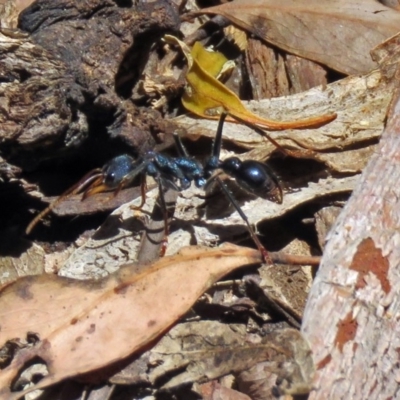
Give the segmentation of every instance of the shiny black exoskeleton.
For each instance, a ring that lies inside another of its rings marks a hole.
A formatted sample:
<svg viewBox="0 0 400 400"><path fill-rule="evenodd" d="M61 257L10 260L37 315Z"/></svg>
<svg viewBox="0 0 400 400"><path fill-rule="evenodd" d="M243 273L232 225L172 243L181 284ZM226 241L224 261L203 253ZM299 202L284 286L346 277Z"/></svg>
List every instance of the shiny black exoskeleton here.
<svg viewBox="0 0 400 400"><path fill-rule="evenodd" d="M211 155L203 165L193 158L189 156L178 135L174 135L179 155L177 158L153 151L148 151L139 157L135 158L125 154L116 157L109 161L103 168L92 171L50 205L35 218L25 230L28 235L39 220L49 212L68 195L79 193L83 191L83 198L105 190L112 190L116 193L131 183L135 177L139 175L143 178L147 175L152 176L159 185L161 205L164 211L165 243L168 232L167 212L163 188L170 188L177 191L188 189L193 181L198 188L205 188L213 182L217 182L245 223L254 241L266 260L269 260L268 253L262 245L241 208L217 172L221 171L234 178L238 185L250 193L277 203L282 203L282 190L277 179L271 170L266 164L253 160L242 161L236 157L231 157L220 161L220 155L223 125L227 114L222 112L215 139L213 143ZM142 202L139 208L143 206L145 199L145 188L144 179L142 179ZM246 121L238 120L248 125ZM254 127L257 131L260 128Z"/></svg>
<svg viewBox="0 0 400 400"><path fill-rule="evenodd" d="M266 164L253 160L248 160L242 161L236 157L231 157L221 162L220 167L225 173L233 177L239 185L241 187L247 191L260 197L266 199L274 200L280 204L282 201L282 195L279 184L272 171Z"/></svg>
<svg viewBox="0 0 400 400"><path fill-rule="evenodd" d="M179 191L186 190L193 181L198 188L203 188L217 178L214 171L221 170L235 179L239 186L254 195L280 203L282 202L282 191L278 181L272 171L266 164L253 160L242 161L236 157L231 157L224 160L219 159L221 146L223 125L226 115L222 113L211 155L205 162L204 166L188 155L178 136L175 136L179 157L173 157L152 151L147 152L139 158L135 159L128 155L122 155L114 158L103 167L103 188L114 189L120 186L126 186L139 174L143 173L152 176L161 186L170 188ZM240 208L224 187L224 191L234 203L235 209ZM219 179L219 185L224 185Z"/></svg>

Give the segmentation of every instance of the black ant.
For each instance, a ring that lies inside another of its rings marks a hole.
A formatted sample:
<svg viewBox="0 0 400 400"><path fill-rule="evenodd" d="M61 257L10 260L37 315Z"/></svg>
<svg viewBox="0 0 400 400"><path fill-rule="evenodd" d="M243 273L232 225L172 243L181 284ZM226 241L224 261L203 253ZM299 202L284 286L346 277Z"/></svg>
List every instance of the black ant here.
<svg viewBox="0 0 400 400"><path fill-rule="evenodd" d="M108 190L112 190L117 193L132 182L134 178L140 174L142 178L142 199L139 209L144 205L146 197L144 180L146 175L153 177L158 184L160 200L164 215L164 231L165 237L161 252L164 254L168 232L167 213L167 208L164 196L164 188L168 188L178 191L182 191L190 187L193 181L197 187L206 189L213 182L217 182L220 187L246 224L252 238L266 261L271 262L268 253L261 243L246 216L226 185L220 178L217 171L221 171L235 179L239 186L250 193L277 203L282 203L282 190L278 180L270 168L264 163L253 160L242 161L236 157L230 157L224 160L220 160L223 126L227 113L221 112L218 127L210 156L203 165L188 154L179 136L175 133L174 137L179 156L173 157L153 151L148 151L136 159L126 154L118 156L109 161L103 168L94 170L87 174L75 185L35 217L26 230L26 234L30 233L36 224L60 202L67 196L83 191L83 199L96 193ZM234 118L265 136L265 131L234 116ZM267 138L280 148L275 141L268 137Z"/></svg>

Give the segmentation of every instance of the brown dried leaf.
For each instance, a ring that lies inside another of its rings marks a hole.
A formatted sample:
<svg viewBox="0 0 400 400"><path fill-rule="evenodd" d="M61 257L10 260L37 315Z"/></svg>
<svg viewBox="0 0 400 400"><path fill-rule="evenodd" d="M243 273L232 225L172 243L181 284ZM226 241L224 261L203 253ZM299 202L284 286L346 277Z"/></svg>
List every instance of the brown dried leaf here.
<svg viewBox="0 0 400 400"><path fill-rule="evenodd" d="M326 0L283 0L279 2L272 0L236 0L214 7L202 9L200 13L217 14L230 19L233 23L276 46L294 54L316 61L346 74L354 74L365 73L377 67L369 55L370 50L384 40L397 33L400 22L400 12L385 6L374 0L338 0L334 1Z"/></svg>
<svg viewBox="0 0 400 400"><path fill-rule="evenodd" d="M388 39L371 50L371 56L373 60L377 63L382 71L383 76L385 76L387 80L393 79L399 63L400 59L400 34L398 34Z"/></svg>
<svg viewBox="0 0 400 400"><path fill-rule="evenodd" d="M292 389L300 387L308 387L314 371L311 355L308 345L303 339L298 331L291 329L279 329L263 336L251 335L246 333L246 326L237 324L228 325L213 321L198 321L178 325L165 335L155 347L135 361L124 371L115 376L112 381L116 383L132 383L140 373L142 379L154 385L157 382L164 382L162 389L170 389L185 384L208 381L232 373L238 373L249 368L259 362L266 361L265 370L275 372L282 380L282 386L289 385ZM141 360L145 360L148 367L145 374L142 369ZM285 387L283 392L289 388Z"/></svg>
<svg viewBox="0 0 400 400"><path fill-rule="evenodd" d="M81 193L76 195L68 196L55 206L51 211L54 214L59 216L78 215L92 214L98 212L108 211L113 210L125 203L140 196L140 188L136 187L133 187L122 190L117 194L108 192L104 193L98 193L83 200ZM40 200L50 204L58 199L58 197L45 197ZM154 185L149 188L154 188Z"/></svg>
<svg viewBox="0 0 400 400"><path fill-rule="evenodd" d="M0 372L0 399L14 400L26 392L10 393L10 386L22 367L33 358L38 357L46 363L50 374L25 392L50 385L63 379L107 366L141 349L168 329L179 317L185 313L205 290L223 275L240 266L260 262L259 251L227 245L218 249L208 249L193 247L182 250L178 255L161 259L143 273L135 274L136 267L131 264L105 280L85 282L46 275L24 278L4 287L0 293L1 324L0 343L4 345L7 341L16 338L24 339L28 332L34 332L41 340L33 347L20 351L9 366ZM175 291L176 286L183 289L179 293Z"/></svg>
<svg viewBox="0 0 400 400"><path fill-rule="evenodd" d="M311 381L315 373L315 369L312 360L310 347L297 330L291 329L281 329L271 334L274 344L280 344L291 356L277 364L275 370L268 361L259 364L247 371L242 372L236 376L236 381L241 391L247 394L254 400L268 399L277 398L266 396L270 391L271 385L271 373L273 377L277 376L277 383L280 382L275 389L275 394L302 395L308 394L311 389Z"/></svg>
<svg viewBox="0 0 400 400"><path fill-rule="evenodd" d="M222 385L216 381L211 382L200 385L200 392L203 400L250 400L252 399L248 396L233 389L226 387Z"/></svg>

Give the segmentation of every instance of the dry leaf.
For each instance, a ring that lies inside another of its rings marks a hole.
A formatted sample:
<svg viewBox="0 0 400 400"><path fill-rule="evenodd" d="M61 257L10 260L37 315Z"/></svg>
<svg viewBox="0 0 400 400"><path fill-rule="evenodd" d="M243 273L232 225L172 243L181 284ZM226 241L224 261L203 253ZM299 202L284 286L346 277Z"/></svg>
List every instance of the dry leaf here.
<svg viewBox="0 0 400 400"><path fill-rule="evenodd" d="M233 42L241 51L245 51L247 47L247 33L241 29L238 28L232 25L228 26L224 28L224 33L228 40L233 41Z"/></svg>
<svg viewBox="0 0 400 400"><path fill-rule="evenodd" d="M388 39L371 50L371 56L373 60L377 63L382 71L382 74L389 80L393 79L397 69L400 59L400 53L399 49L400 45L400 34L398 34Z"/></svg>
<svg viewBox="0 0 400 400"><path fill-rule="evenodd" d="M216 381L211 382L207 383L201 385L199 391L201 396L203 400L252 400L250 397L233 389L226 387L222 385Z"/></svg>
<svg viewBox="0 0 400 400"><path fill-rule="evenodd" d="M219 60L218 65L222 64L222 59L216 53L208 52L199 43L194 47L195 51L192 53L185 43L170 35L166 35L164 38L168 43L179 44L188 61L189 69L186 76L187 86L182 98L182 102L185 108L197 115L205 118L218 119L222 110L225 110L234 117L237 117L248 122L270 130L282 130L294 128L301 129L320 126L329 122L336 118L336 114L329 114L291 122L276 121L261 117L253 113L247 109L236 95L206 70L203 66L212 65L216 58ZM216 72L213 67L212 72Z"/></svg>
<svg viewBox="0 0 400 400"><path fill-rule="evenodd" d="M309 130L289 130L282 132L270 132L269 135L283 147L291 149L302 149L306 148L322 152L317 155L317 159L323 162L334 171L344 173L355 173L361 171L373 151L373 145L379 138L383 129L387 110L393 91L394 80L388 80L383 77L380 71L376 71L360 77L350 77L323 87L310 89L309 91L291 96L244 103L252 112L262 115L269 116L277 120L285 118L296 119L306 118L310 115L331 113L336 112L338 116L335 121L317 129ZM261 136L247 127L234 124L226 123L224 127L223 138L237 145L252 150L245 157L264 161L276 148ZM200 135L214 138L217 127L217 123L213 121L198 120L185 116L174 119L178 124L187 130L189 137L196 138Z"/></svg>
<svg viewBox="0 0 400 400"><path fill-rule="evenodd" d="M200 13L215 14L224 16L240 27L276 46L286 51L320 63L346 74L355 74L366 73L378 66L371 60L369 52L375 46L398 32L400 24L400 12L385 6L374 0L284 0L277 2L273 0L236 0L214 7L202 9Z"/></svg>
<svg viewBox="0 0 400 400"><path fill-rule="evenodd" d="M185 313L205 290L223 275L240 266L260 262L259 251L227 245L218 249L208 249L193 247L182 250L178 255L161 259L143 273L135 274L135 266L128 266L106 280L84 282L46 275L23 278L3 288L0 294L1 325L0 342L3 346L7 341L16 338L25 339L28 332L33 332L41 339L34 347L21 350L9 366L0 371L0 400L15 400L25 393L10 393L10 386L24 365L33 358L38 357L47 364L49 374L27 392L50 385L63 379L107 366L141 349L164 332L181 316Z"/></svg>
<svg viewBox="0 0 400 400"><path fill-rule="evenodd" d="M289 386L294 392L300 387L304 388L309 386L314 370L310 349L297 330L291 329L278 329L261 337L247 333L245 325L233 324L229 325L214 321L199 321L180 324L175 327L159 341L154 348L144 354L123 371L111 379L115 383L129 384L136 381L138 374L143 381L154 385L158 382L163 382L162 389L171 389L175 387L196 382L205 382L232 373L238 373L251 367L260 361L267 361L264 367L266 371L272 371L281 378L282 391L287 391ZM142 370L143 360L148 367L146 371Z"/></svg>

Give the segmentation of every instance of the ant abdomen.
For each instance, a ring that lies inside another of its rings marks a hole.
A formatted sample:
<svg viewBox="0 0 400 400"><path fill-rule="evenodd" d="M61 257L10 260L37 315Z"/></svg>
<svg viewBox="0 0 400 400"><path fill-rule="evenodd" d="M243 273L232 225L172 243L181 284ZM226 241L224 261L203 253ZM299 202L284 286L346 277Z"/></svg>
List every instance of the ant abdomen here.
<svg viewBox="0 0 400 400"><path fill-rule="evenodd" d="M282 190L277 178L269 167L264 163L253 160L248 160L242 161L236 157L230 157L220 163L219 167L227 174L233 177L239 185L241 187L250 193L265 199L271 200L281 205L283 199Z"/></svg>

